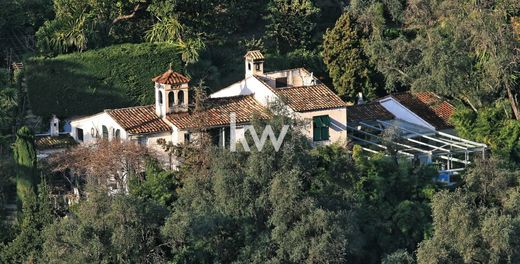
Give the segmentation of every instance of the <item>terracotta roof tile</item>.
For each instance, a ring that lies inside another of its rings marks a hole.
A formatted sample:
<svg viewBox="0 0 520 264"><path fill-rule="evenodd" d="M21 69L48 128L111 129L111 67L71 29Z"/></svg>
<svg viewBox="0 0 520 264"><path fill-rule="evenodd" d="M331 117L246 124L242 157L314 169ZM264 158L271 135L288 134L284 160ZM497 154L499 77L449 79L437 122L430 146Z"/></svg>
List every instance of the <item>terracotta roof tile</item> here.
<svg viewBox="0 0 520 264"><path fill-rule="evenodd" d="M316 84L318 85L306 86L293 87L274 89L275 93L287 104L294 110L298 112L312 111L317 110L336 108L344 107L346 106L345 102L327 87L323 84Z"/></svg>
<svg viewBox="0 0 520 264"><path fill-rule="evenodd" d="M167 119L180 129L196 128L201 127L211 127L228 125L230 122L230 113L235 113L237 124L250 122L254 116L261 118L267 118L270 116L266 113L266 109L255 100L252 95L247 95L245 96L239 96L220 98L209 98L204 103L205 109L202 111L191 113L176 113L168 114Z"/></svg>
<svg viewBox="0 0 520 264"><path fill-rule="evenodd" d="M412 111L420 117L438 129L444 129L453 127L449 120L455 111L455 107L435 94L430 92L423 92L413 93L406 92L408 93L402 93L391 95L393 97L403 105Z"/></svg>
<svg viewBox="0 0 520 264"><path fill-rule="evenodd" d="M68 135L50 136L51 135L45 136L36 136L35 143L37 149L39 150L64 148L76 145L77 143L71 136L67 134Z"/></svg>
<svg viewBox="0 0 520 264"><path fill-rule="evenodd" d="M155 105L149 105L147 106L141 106L108 110L105 111L122 127L130 134L142 134L162 132L171 131L171 127L164 121L155 113Z"/></svg>
<svg viewBox="0 0 520 264"><path fill-rule="evenodd" d="M347 106L347 122L371 121L380 120L389 120L394 119L394 115L387 110L378 102L374 102L370 103L358 105Z"/></svg>
<svg viewBox="0 0 520 264"><path fill-rule="evenodd" d="M171 85L187 83L191 80L179 73L172 71L174 70L169 69L169 70L162 74L152 79L152 81L157 82L163 84Z"/></svg>
<svg viewBox="0 0 520 264"><path fill-rule="evenodd" d="M254 50L252 51L248 51L244 57L248 58L252 58L254 60L264 60L264 57L262 53L258 50Z"/></svg>

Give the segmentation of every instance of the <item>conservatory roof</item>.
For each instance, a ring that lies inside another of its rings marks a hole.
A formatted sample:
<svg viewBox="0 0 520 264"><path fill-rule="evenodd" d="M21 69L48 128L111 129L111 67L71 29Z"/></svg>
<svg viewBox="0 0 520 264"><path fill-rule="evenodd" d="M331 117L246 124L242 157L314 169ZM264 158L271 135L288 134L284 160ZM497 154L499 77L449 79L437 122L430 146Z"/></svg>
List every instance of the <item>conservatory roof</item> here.
<svg viewBox="0 0 520 264"><path fill-rule="evenodd" d="M363 121L354 124L347 124L348 136L354 144L361 146L363 150L374 153L387 152L390 148L395 151L398 155L410 158L426 158L432 160L440 160L444 162L448 170L456 168L456 165L462 165L462 168L471 163L471 155L476 153L484 156L487 145L458 137L454 135L422 127L403 120L395 119L393 120L376 120L374 124Z"/></svg>

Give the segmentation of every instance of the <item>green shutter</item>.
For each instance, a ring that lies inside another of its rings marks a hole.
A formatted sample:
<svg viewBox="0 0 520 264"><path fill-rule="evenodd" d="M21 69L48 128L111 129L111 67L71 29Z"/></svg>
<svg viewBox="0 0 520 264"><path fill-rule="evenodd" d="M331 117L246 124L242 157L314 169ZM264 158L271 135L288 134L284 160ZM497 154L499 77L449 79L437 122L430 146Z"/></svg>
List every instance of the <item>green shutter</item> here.
<svg viewBox="0 0 520 264"><path fill-rule="evenodd" d="M329 140L329 128L327 125L326 127L322 127L322 140Z"/></svg>
<svg viewBox="0 0 520 264"><path fill-rule="evenodd" d="M322 125L321 118L319 117L313 117L313 141L320 141L321 139L321 123Z"/></svg>
<svg viewBox="0 0 520 264"><path fill-rule="evenodd" d="M322 121L324 125L325 126L329 127L331 122L330 119L331 118L327 115L325 116L321 116Z"/></svg>
<svg viewBox="0 0 520 264"><path fill-rule="evenodd" d="M330 117L327 115L323 116L317 116L313 117L313 140L316 141L328 140L329 139L329 135Z"/></svg>

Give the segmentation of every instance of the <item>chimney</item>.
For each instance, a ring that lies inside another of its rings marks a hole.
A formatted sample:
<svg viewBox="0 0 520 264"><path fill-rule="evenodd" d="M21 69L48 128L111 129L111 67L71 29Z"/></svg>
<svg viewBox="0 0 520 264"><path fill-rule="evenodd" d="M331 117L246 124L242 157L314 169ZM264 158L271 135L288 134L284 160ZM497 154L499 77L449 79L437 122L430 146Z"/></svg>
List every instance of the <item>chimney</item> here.
<svg viewBox="0 0 520 264"><path fill-rule="evenodd" d="M59 136L59 122L60 120L54 115L53 115L50 121L50 136L56 137Z"/></svg>
<svg viewBox="0 0 520 264"><path fill-rule="evenodd" d="M249 51L245 54L244 59L245 57L245 78L247 78L254 75L263 75L264 69L264 57L262 53L258 50L252 50L254 51Z"/></svg>
<svg viewBox="0 0 520 264"><path fill-rule="evenodd" d="M365 103L364 101L362 92L359 92L357 98L358 96L358 99L357 104L360 105L364 104Z"/></svg>

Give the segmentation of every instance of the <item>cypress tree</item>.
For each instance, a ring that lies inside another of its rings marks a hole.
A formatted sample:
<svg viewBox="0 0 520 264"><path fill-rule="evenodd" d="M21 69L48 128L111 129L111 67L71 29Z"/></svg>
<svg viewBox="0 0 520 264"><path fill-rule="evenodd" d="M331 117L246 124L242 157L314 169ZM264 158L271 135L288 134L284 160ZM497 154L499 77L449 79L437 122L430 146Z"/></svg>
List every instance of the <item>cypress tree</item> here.
<svg viewBox="0 0 520 264"><path fill-rule="evenodd" d="M14 158L17 166L17 177L16 181L17 199L19 209L25 200L26 195L30 191L35 191L35 187L37 183L36 171L37 161L34 139L34 135L28 127L24 126L17 131L17 137L13 147Z"/></svg>

